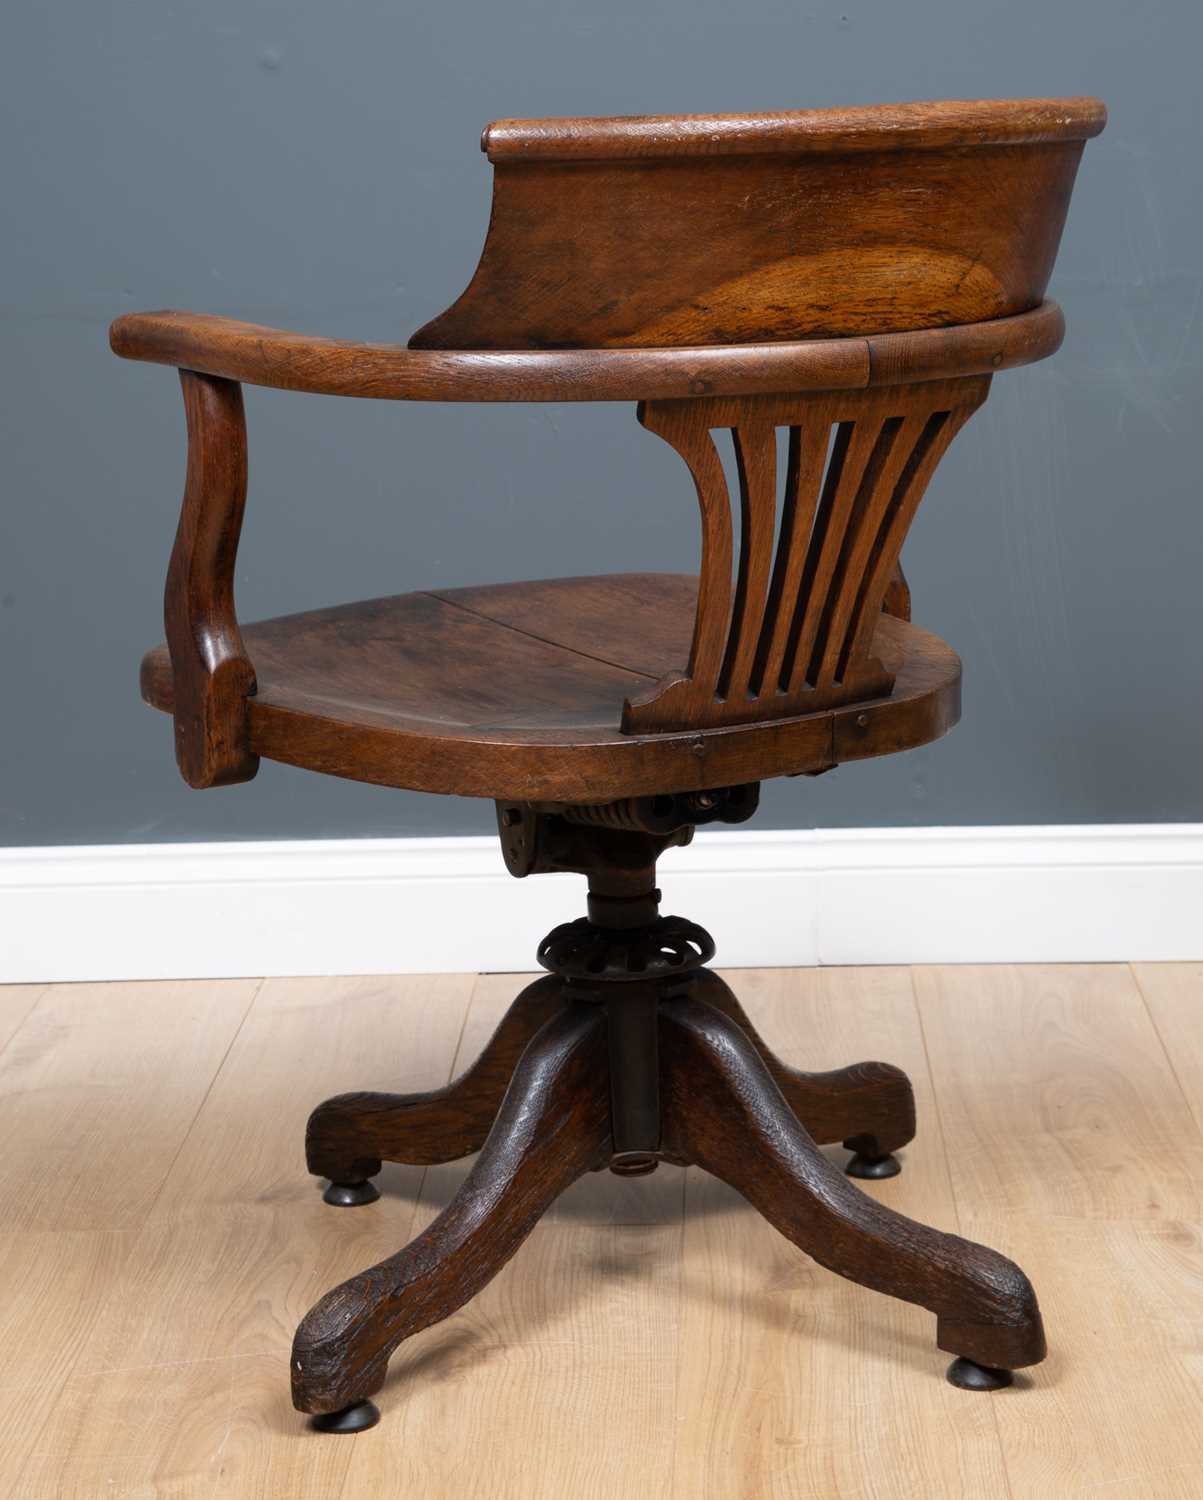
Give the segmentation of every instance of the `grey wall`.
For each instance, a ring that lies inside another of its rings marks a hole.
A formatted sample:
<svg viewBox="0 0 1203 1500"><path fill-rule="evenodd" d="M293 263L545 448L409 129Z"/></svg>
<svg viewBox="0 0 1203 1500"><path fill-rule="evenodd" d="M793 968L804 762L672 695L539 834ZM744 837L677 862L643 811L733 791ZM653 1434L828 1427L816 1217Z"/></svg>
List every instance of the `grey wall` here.
<svg viewBox="0 0 1203 1500"><path fill-rule="evenodd" d="M486 831L492 806L356 786L269 765L245 788L192 794L175 778L168 721L138 703L137 659L160 635L160 589L183 477L182 411L173 373L111 359L105 325L120 311L170 306L207 310L332 335L400 340L458 293L474 265L488 211L489 168L476 149L479 127L496 116L733 110L927 98L1100 93L1112 108L1109 131L1088 147L1053 286L1071 329L1064 351L1049 364L999 377L993 397L940 469L907 550L918 620L950 638L966 659L965 722L944 742L905 756L767 788L761 826L1199 819L1203 755L1200 458L1200 9L1195 1L865 0L575 0L398 4L396 0L20 1L6 11L0 61L5 229L2 239L4 504L0 510L0 841L13 844ZM248 389L253 489L237 584L244 618L410 588L639 565L678 567L695 534L695 507L683 467L620 406L477 408L360 404Z"/></svg>

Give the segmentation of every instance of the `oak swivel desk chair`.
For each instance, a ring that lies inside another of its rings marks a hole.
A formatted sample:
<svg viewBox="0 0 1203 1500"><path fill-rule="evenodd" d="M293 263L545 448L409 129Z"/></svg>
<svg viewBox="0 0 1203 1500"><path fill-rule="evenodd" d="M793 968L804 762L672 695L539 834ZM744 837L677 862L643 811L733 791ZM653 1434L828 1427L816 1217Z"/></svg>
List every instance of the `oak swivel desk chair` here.
<svg viewBox="0 0 1203 1500"><path fill-rule="evenodd" d="M295 1405L332 1431L366 1428L396 1345L461 1306L497 1272L559 1193L587 1170L648 1173L661 1161L698 1164L733 1185L801 1249L841 1276L932 1310L954 1384L992 1390L1046 1354L1037 1300L1023 1271L993 1251L889 1212L829 1162L817 1144L843 1142L852 1178L887 1177L915 1130L911 1085L898 1068L872 1061L825 1073L800 1073L770 1054L728 986L707 967L715 944L696 923L658 913L657 857L707 823L742 823L756 810L759 781L907 749L941 736L958 719L960 663L950 646L912 623L899 552L930 475L999 372L1053 354L1064 332L1059 308L1044 298L1083 144L1105 123L1097 100L1067 99L924 104L775 114L497 122L482 137L495 171L491 224L477 270L462 297L403 346L338 342L177 311L123 316L111 329L116 354L179 367L188 426L187 480L165 596L166 642L143 660L143 696L173 716L179 770L198 789L249 780L265 758L364 782L495 799L502 852L512 875L568 870L588 876L588 915L552 931L537 949L546 974L519 995L479 1060L450 1086L425 1095L347 1094L319 1105L306 1130L307 1159L333 1205L369 1204L382 1160L425 1164L481 1153L451 1204L410 1246L325 1295L298 1327L290 1366ZM641 425L676 449L691 473L701 513L701 575L641 573L423 591L239 626L232 583L247 481L241 382L331 395L431 401L636 401ZM730 495L719 452L733 442L739 495ZM776 434L788 430L788 462L778 471Z"/></svg>

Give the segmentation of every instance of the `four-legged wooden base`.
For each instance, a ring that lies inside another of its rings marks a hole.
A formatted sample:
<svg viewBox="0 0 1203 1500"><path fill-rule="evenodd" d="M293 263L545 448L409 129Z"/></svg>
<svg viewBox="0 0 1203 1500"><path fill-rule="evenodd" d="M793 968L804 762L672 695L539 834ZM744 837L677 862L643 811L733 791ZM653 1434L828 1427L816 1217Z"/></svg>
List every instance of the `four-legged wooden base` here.
<svg viewBox="0 0 1203 1500"><path fill-rule="evenodd" d="M332 1290L308 1313L296 1333L292 1361L293 1404L302 1412L337 1415L329 1430L357 1430L375 1418L368 1399L384 1382L388 1360L400 1342L457 1310L495 1275L561 1191L589 1169L651 1170L657 1160L699 1165L738 1189L773 1225L826 1268L863 1285L923 1306L937 1314L937 1345L957 1357L950 1378L977 1389L1006 1382L1009 1371L1044 1358L1044 1337L1034 1291L1020 1268L987 1248L909 1220L865 1195L817 1149L820 1143L843 1141L868 1176L889 1174L892 1152L914 1136L914 1109L910 1083L898 1069L875 1061L825 1073L799 1073L770 1054L728 987L708 969L678 979L588 987L553 974L532 983L515 1001L477 1063L445 1089L422 1095L348 1094L326 1101L310 1117L306 1140L309 1167L343 1192L330 1201L371 1201L364 1187L383 1162L443 1163L479 1151L471 1172L445 1211L404 1250ZM633 1096L630 1077L640 1078L641 1095Z"/></svg>

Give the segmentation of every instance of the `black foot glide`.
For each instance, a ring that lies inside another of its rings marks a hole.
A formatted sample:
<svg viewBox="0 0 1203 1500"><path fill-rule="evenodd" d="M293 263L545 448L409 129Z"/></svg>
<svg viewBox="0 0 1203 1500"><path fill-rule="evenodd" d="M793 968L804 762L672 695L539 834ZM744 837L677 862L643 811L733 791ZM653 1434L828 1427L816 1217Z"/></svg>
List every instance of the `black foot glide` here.
<svg viewBox="0 0 1203 1500"><path fill-rule="evenodd" d="M380 1412L373 1402L365 1399L336 1412L317 1415L311 1418L311 1427L316 1431L339 1433L355 1433L366 1430L376 1425L380 1419Z"/></svg>
<svg viewBox="0 0 1203 1500"><path fill-rule="evenodd" d="M961 1389L975 1391L994 1391L1010 1386L1014 1379L1012 1371L980 1365L964 1357L958 1357L949 1366L945 1376L951 1384Z"/></svg>
<svg viewBox="0 0 1203 1500"><path fill-rule="evenodd" d="M355 1183L343 1183L331 1182L323 1194L323 1201L331 1205L344 1207L365 1205L377 1201L381 1195L370 1179Z"/></svg>
<svg viewBox="0 0 1203 1500"><path fill-rule="evenodd" d="M846 1175L855 1179L874 1180L890 1178L899 1175L902 1165L892 1153L880 1156L870 1156L857 1152L845 1166Z"/></svg>

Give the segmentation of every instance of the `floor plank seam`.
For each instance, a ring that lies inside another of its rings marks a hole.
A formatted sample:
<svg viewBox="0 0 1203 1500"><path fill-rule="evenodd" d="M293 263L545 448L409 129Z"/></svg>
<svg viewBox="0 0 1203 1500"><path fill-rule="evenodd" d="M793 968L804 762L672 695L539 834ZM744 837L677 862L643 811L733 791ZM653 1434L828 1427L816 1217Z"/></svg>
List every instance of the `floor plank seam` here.
<svg viewBox="0 0 1203 1500"><path fill-rule="evenodd" d="M681 1173L680 1222L677 1241L676 1289L677 1351L673 1366L673 1402L674 1430L669 1459L667 1495L674 1500L677 1494L678 1455L683 1422L687 1421L687 1414L682 1411L681 1331L684 1325L684 1286L685 1246L688 1223L687 1215L688 1187L691 1171L696 1170L686 1165Z"/></svg>
<svg viewBox="0 0 1203 1500"><path fill-rule="evenodd" d="M53 986L48 983L38 988L29 1006L25 1011L9 1036L0 1047L0 1066L3 1066L4 1056L28 1023L35 1011L41 1004Z"/></svg>
<svg viewBox="0 0 1203 1500"><path fill-rule="evenodd" d="M948 1138L940 1103L938 1086L920 1000L914 979L914 965L907 968L909 986L921 1042L941 1155L958 1234L962 1234L962 1215L952 1170L948 1147ZM990 1414L1008 1500L1014 1500L1014 1493L1003 1435L997 1407L991 1402Z"/></svg>
<svg viewBox="0 0 1203 1500"><path fill-rule="evenodd" d="M456 1077L459 1070L460 1056L463 1046L469 1019L480 985L481 974L473 976L473 982L464 1004L460 1025L445 1082L447 1086ZM411 1211L401 1248L408 1245L421 1231L415 1231L424 1203L424 1197L431 1168L427 1165L421 1167L411 1206Z"/></svg>
<svg viewBox="0 0 1203 1500"><path fill-rule="evenodd" d="M450 1065L446 1083L449 1084L457 1075L469 1017L480 985L481 975L477 974L474 979L463 1008L460 1026L452 1053Z"/></svg>
<svg viewBox="0 0 1203 1500"><path fill-rule="evenodd" d="M1150 1002L1135 966L1130 962L1127 967L1175 1084L1200 1137L1203 1139L1203 1120L1193 1105L1190 1092L1184 1085L1163 1034L1153 1007Z"/></svg>
<svg viewBox="0 0 1203 1500"><path fill-rule="evenodd" d="M116 1366L106 1366L84 1370L74 1369L66 1381L99 1379L112 1375L143 1372L152 1370L187 1369L204 1365L220 1364L258 1360L265 1356L260 1352L199 1357L194 1359L158 1361Z"/></svg>
<svg viewBox="0 0 1203 1500"><path fill-rule="evenodd" d="M176 1166L205 1108L214 1087L226 1065L232 1051L266 983L266 978L259 978L235 1029L186 1129L183 1133L143 1219L144 1224L151 1221L161 1197L171 1179Z"/></svg>

